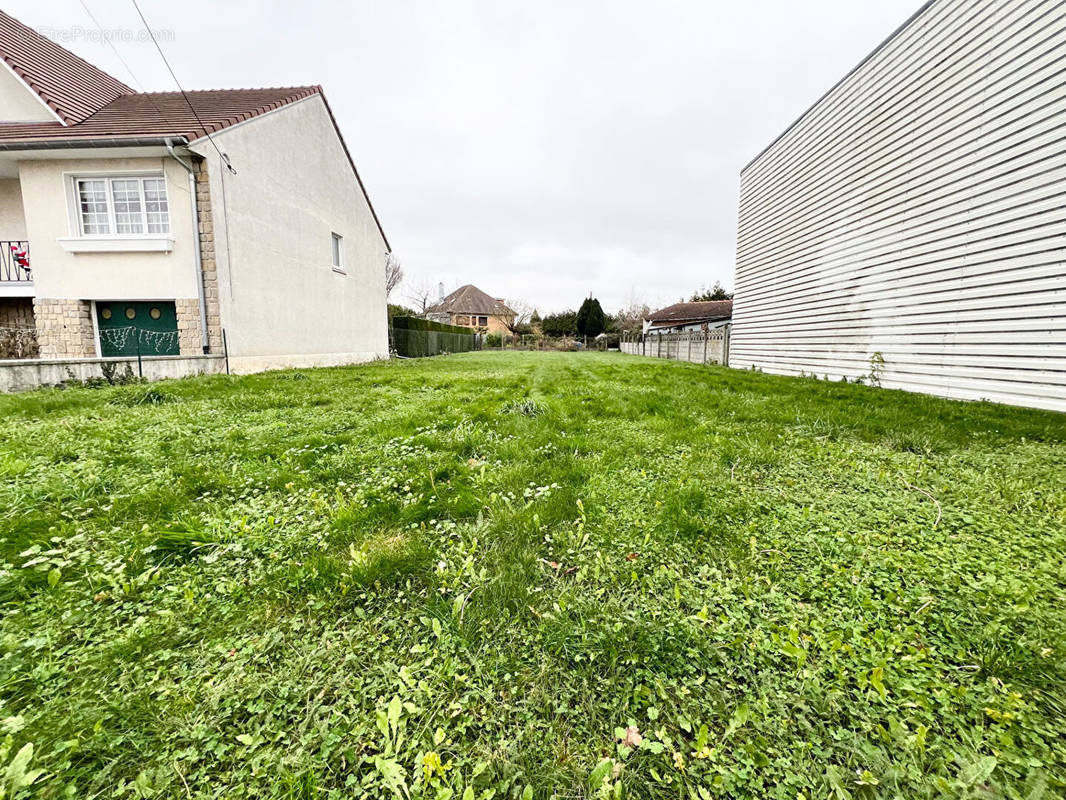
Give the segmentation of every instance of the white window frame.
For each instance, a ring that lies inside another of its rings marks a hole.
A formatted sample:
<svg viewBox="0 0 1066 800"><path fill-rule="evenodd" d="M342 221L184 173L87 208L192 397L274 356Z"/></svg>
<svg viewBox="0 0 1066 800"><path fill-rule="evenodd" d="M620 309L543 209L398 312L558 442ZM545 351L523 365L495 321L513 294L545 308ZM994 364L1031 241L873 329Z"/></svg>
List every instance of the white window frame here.
<svg viewBox="0 0 1066 800"><path fill-rule="evenodd" d="M344 237L340 234L335 232L331 232L331 253L332 269L335 273L346 275L345 261L344 256Z"/></svg>
<svg viewBox="0 0 1066 800"><path fill-rule="evenodd" d="M146 171L100 172L65 173L67 191L70 235L57 240L64 249L71 253L140 251L170 252L173 248L173 208L166 174L157 170ZM105 186L109 234L85 234L80 202L79 181L105 181ZM138 184L142 233L118 233L112 182L120 180L136 180ZM167 207L167 232L148 232L148 212L145 192L144 181L149 179L162 180Z"/></svg>

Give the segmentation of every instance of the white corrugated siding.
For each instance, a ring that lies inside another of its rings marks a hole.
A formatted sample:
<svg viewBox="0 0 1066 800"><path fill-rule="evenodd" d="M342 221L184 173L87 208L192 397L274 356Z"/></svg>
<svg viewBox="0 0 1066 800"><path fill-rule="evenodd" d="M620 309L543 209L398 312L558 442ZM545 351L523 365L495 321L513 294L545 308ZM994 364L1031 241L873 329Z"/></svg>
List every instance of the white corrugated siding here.
<svg viewBox="0 0 1066 800"><path fill-rule="evenodd" d="M1066 411L1066 5L1060 0L937 0L851 74L754 161L742 174L731 365L782 373L854 378L869 374L874 353L884 356L881 385L967 399L981 399Z"/></svg>

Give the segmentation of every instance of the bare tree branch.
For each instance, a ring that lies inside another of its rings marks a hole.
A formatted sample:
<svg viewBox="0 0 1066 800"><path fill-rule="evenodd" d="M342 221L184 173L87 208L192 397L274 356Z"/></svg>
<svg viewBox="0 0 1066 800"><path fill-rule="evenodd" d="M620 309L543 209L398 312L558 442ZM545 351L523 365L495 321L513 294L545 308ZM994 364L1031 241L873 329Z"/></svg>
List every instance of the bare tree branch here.
<svg viewBox="0 0 1066 800"><path fill-rule="evenodd" d="M394 290L404 279L404 274L401 262L390 252L386 258L385 274L386 278L386 297L389 298Z"/></svg>
<svg viewBox="0 0 1066 800"><path fill-rule="evenodd" d="M431 284L424 280L413 286L410 286L406 295L407 300L411 303L415 311L420 314L424 314L428 308L435 304L435 292Z"/></svg>
<svg viewBox="0 0 1066 800"><path fill-rule="evenodd" d="M515 315L513 319L505 323L511 333L516 335L525 330L535 309L532 305L522 300L509 300L504 301L507 306L513 311Z"/></svg>

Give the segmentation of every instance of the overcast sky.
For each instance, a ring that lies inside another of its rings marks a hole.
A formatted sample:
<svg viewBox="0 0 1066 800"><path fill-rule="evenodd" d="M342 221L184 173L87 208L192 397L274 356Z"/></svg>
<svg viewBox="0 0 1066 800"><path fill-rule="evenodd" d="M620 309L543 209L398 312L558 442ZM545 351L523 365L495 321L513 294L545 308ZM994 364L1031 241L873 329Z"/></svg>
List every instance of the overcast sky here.
<svg viewBox="0 0 1066 800"><path fill-rule="evenodd" d="M165 32L163 47L186 89L322 84L407 278L396 294L401 303L411 287L473 283L495 296L526 300L544 312L576 306L592 292L609 312L636 299L659 307L716 281L732 287L739 171L760 150L919 7L921 0L522 0L382 0L277 2L140 0L151 27ZM87 35L95 27L79 0L8 0L3 9L137 88L172 91L174 85L150 43L115 41L133 76L108 46ZM105 29L139 31L140 24L130 0L84 0Z"/></svg>

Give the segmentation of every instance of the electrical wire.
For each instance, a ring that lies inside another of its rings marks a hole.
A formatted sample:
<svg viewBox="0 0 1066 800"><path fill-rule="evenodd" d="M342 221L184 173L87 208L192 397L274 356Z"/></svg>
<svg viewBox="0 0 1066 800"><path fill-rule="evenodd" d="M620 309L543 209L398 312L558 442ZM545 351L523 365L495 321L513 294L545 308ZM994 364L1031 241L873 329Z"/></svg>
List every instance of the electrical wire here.
<svg viewBox="0 0 1066 800"><path fill-rule="evenodd" d="M166 57L140 7L136 0L131 1L152 41L155 46L175 83L205 135L216 151L231 174L236 174L236 170L229 162L228 156L221 151L208 131L207 127L200 117Z"/></svg>
<svg viewBox="0 0 1066 800"><path fill-rule="evenodd" d="M79 0L81 5L92 21L101 35L110 47L131 77L133 82L142 93L146 92L132 69L115 46L111 37L107 35L104 29L84 0Z"/></svg>

